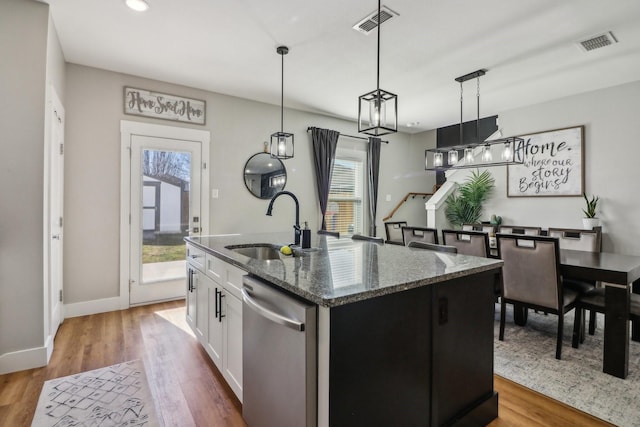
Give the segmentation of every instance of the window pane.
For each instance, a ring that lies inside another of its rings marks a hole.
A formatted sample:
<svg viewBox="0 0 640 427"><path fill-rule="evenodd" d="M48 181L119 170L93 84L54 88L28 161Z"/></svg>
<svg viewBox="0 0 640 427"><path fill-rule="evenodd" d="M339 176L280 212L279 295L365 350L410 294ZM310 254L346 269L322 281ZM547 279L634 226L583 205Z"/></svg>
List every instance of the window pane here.
<svg viewBox="0 0 640 427"><path fill-rule="evenodd" d="M327 230L340 232L342 234L347 234L362 233L363 229L363 192L364 188L363 177L363 162L359 160L349 159L342 159L336 158L333 171L326 214L325 216L326 220Z"/></svg>

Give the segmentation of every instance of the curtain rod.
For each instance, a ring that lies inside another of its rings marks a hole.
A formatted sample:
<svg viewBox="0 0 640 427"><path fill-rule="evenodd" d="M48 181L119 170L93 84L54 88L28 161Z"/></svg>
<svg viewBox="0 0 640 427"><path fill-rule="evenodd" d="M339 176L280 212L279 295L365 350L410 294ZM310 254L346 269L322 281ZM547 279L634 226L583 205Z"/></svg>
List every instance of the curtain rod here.
<svg viewBox="0 0 640 427"><path fill-rule="evenodd" d="M356 136L345 134L340 133L339 137L347 137L355 139L359 139L364 140L368 142L368 140L369 138L358 136ZM381 140L382 143L388 144L390 142L388 141ZM307 132L311 131L312 127L308 127L307 130Z"/></svg>

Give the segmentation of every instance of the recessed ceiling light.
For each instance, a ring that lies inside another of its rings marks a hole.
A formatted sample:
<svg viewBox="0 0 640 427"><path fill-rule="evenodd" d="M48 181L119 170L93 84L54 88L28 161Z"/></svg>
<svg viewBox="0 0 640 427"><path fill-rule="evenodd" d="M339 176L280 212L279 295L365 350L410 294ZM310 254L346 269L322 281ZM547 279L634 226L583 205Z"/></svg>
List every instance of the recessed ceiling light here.
<svg viewBox="0 0 640 427"><path fill-rule="evenodd" d="M419 125L421 123L417 121L413 122L409 122L406 124L408 128L409 127L414 127Z"/></svg>
<svg viewBox="0 0 640 427"><path fill-rule="evenodd" d="M145 11L149 9L149 4L144 0L126 0L126 3L128 7L136 11L140 12Z"/></svg>

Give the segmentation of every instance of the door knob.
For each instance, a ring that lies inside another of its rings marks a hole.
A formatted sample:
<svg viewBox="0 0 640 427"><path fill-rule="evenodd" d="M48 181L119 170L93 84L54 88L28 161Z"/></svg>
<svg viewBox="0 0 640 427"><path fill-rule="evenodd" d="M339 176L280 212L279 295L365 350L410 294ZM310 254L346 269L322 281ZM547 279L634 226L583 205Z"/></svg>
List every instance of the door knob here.
<svg viewBox="0 0 640 427"><path fill-rule="evenodd" d="M56 240L60 240L60 235L58 234L55 235L54 236L53 234L52 239Z"/></svg>

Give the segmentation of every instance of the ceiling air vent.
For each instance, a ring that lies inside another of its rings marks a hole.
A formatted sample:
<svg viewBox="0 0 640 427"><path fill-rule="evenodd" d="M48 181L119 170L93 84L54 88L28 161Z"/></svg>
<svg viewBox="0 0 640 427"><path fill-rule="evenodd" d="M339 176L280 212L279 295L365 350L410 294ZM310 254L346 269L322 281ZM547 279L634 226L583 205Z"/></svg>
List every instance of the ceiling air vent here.
<svg viewBox="0 0 640 427"><path fill-rule="evenodd" d="M352 28L364 34L368 34L378 26L378 12L379 11L375 10L357 23ZM395 16L399 16L398 13L383 5L380 11L380 22L383 23L388 20Z"/></svg>
<svg viewBox="0 0 640 427"><path fill-rule="evenodd" d="M602 34L591 37L589 39L583 40L578 42L578 46L584 51L586 52L605 47L614 44L618 42L612 32L608 32L603 34Z"/></svg>

